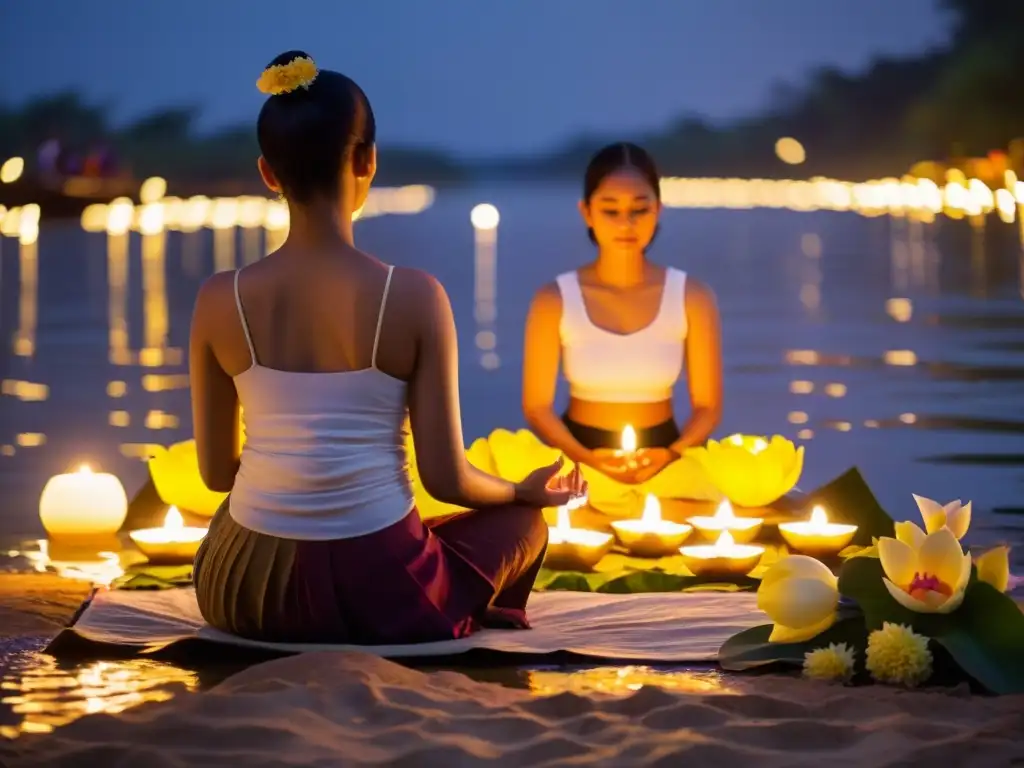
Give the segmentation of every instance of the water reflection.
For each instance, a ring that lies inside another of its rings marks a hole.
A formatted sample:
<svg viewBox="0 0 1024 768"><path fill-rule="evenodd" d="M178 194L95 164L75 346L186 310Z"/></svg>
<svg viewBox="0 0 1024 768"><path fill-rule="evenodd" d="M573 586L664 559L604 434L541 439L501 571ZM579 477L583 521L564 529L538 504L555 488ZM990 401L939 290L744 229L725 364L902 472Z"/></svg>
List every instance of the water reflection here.
<svg viewBox="0 0 1024 768"><path fill-rule="evenodd" d="M741 692L729 684L729 679L718 669L688 670L665 670L644 666L609 667L605 666L578 670L532 670L528 672L528 684L530 692L539 696L550 696L568 692L580 695L595 695L628 696L645 687L654 687L676 692L706 694L735 694Z"/></svg>
<svg viewBox="0 0 1024 768"><path fill-rule="evenodd" d="M500 219L499 211L492 204L482 203L473 208L470 219L474 230L474 315L476 322L475 344L480 353L479 359L482 367L487 370L497 369L501 362L496 350L497 338L495 328L497 317L497 230Z"/></svg>
<svg viewBox="0 0 1024 768"><path fill-rule="evenodd" d="M11 739L27 733L46 733L88 714L116 714L143 703L165 701L179 692L197 690L199 683L198 674L163 662L148 660L99 661L73 667L63 666L47 655L36 652L19 653L9 661L0 682L0 708L7 709L16 716L17 725L0 725L0 737Z"/></svg>

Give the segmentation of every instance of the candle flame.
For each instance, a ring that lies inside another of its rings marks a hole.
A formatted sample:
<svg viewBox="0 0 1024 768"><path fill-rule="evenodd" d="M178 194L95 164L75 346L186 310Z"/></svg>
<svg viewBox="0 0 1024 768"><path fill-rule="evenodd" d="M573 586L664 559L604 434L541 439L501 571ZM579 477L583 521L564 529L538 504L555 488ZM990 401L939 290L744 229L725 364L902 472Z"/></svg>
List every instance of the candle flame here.
<svg viewBox="0 0 1024 768"><path fill-rule="evenodd" d="M741 446L743 445L743 440L741 434L735 434L729 439L734 445Z"/></svg>
<svg viewBox="0 0 1024 768"><path fill-rule="evenodd" d="M557 510L557 516L556 529L566 531L571 529L571 522L568 506L560 506Z"/></svg>
<svg viewBox="0 0 1024 768"><path fill-rule="evenodd" d="M164 528L170 530L179 530L184 528L184 520L179 510L174 506L170 506L166 514L164 524Z"/></svg>
<svg viewBox="0 0 1024 768"><path fill-rule="evenodd" d="M822 506L818 505L813 508L810 518L810 523L817 525L826 525L829 521L826 512Z"/></svg>
<svg viewBox="0 0 1024 768"><path fill-rule="evenodd" d="M84 463L79 467L78 473L85 475L92 474L92 471L88 464Z"/></svg>
<svg viewBox="0 0 1024 768"><path fill-rule="evenodd" d="M757 454L767 449L769 444L762 438L757 438L755 441L751 451L753 454Z"/></svg>
<svg viewBox="0 0 1024 768"><path fill-rule="evenodd" d="M715 546L719 548L731 547L735 547L735 541L729 530L724 530L717 540Z"/></svg>
<svg viewBox="0 0 1024 768"><path fill-rule="evenodd" d="M652 524L660 523L662 519L659 499L652 494L647 494L642 517L642 522Z"/></svg>
<svg viewBox="0 0 1024 768"><path fill-rule="evenodd" d="M635 452L637 448L637 438L636 433L632 425L626 425L622 432L621 439L621 445L622 451L629 453Z"/></svg>
<svg viewBox="0 0 1024 768"><path fill-rule="evenodd" d="M717 521L726 522L730 522L736 519L731 505L728 499L722 501L718 508L714 517Z"/></svg>

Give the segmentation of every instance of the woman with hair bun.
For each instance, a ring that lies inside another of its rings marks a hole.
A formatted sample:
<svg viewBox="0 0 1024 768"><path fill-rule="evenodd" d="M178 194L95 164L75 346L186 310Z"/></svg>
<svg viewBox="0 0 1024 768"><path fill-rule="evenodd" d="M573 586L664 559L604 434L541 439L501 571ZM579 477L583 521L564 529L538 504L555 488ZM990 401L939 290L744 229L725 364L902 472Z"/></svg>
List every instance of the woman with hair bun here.
<svg viewBox="0 0 1024 768"><path fill-rule="evenodd" d="M525 418L543 442L623 483L645 483L679 458L687 448L704 443L719 422L722 409L722 368L719 321L715 295L706 285L682 271L652 263L645 253L656 236L661 209L659 173L650 155L636 144L616 143L605 147L595 154L587 167L579 209L597 251L596 260L542 287L533 300L526 323L522 398ZM673 389L685 370L691 408L690 419L678 428L672 406ZM628 465L617 451L625 425L635 427L639 451L635 462ZM570 403L564 415L555 414L553 405L560 366L570 386Z"/></svg>
<svg viewBox="0 0 1024 768"><path fill-rule="evenodd" d="M265 259L241 270L212 275L199 290L190 331L190 370L194 429L201 475L209 489L231 493L215 515L195 561L194 578L200 611L208 623L221 630L264 641L372 644L412 643L462 637L482 626L528 627L525 606L546 549L547 529L540 509L564 504L587 491L578 469L559 477L562 459L515 484L473 468L465 458L458 395L456 335L449 299L438 281L424 272L387 265L354 247L352 217L365 201L376 169L375 119L366 94L346 75L318 68L308 54L294 50L276 57L257 82L267 97L258 117L259 171L268 188L286 199L291 224L285 244ZM414 507L405 447L407 414L418 459L419 476L433 497L472 510L424 523ZM239 406L245 413L246 443L239 448Z"/></svg>

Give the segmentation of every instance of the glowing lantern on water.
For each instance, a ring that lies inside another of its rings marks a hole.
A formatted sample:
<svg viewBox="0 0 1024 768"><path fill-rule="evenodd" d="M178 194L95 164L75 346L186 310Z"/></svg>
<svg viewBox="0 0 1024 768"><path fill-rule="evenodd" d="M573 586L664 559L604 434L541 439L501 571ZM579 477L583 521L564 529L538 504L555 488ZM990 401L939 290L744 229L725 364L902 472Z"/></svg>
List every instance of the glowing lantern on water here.
<svg viewBox="0 0 1024 768"><path fill-rule="evenodd" d="M77 472L57 475L47 482L40 497L39 512L42 523L49 536L108 536L117 533L126 518L128 505L125 489L117 477L108 473L95 473L86 465L82 465Z"/></svg>

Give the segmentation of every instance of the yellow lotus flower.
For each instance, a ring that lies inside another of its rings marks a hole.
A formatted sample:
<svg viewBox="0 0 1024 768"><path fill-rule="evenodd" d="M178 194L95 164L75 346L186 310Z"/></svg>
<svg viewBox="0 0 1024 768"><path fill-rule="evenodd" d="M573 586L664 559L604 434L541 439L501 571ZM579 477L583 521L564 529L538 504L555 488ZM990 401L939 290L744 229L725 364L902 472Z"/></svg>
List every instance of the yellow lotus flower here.
<svg viewBox="0 0 1024 768"><path fill-rule="evenodd" d="M885 683L914 687L924 682L931 676L933 658L928 646L928 638L914 632L907 626L885 622L882 629L869 634L866 652L866 668L875 680Z"/></svg>
<svg viewBox="0 0 1024 768"><path fill-rule="evenodd" d="M148 463L149 470L159 497L166 504L204 516L212 516L226 497L226 493L215 492L208 489L202 479L199 469L196 443L194 439L177 443L165 448L160 448Z"/></svg>
<svg viewBox="0 0 1024 768"><path fill-rule="evenodd" d="M758 607L775 623L768 642L791 643L806 641L826 630L835 622L839 596L836 577L825 565L813 558L801 555L792 555L779 560L765 573L757 593Z"/></svg>
<svg viewBox="0 0 1024 768"><path fill-rule="evenodd" d="M846 643L837 644L833 643L825 647L818 648L806 653L804 658L803 671L804 676L813 679L827 681L849 681L854 672L855 657L853 649Z"/></svg>
<svg viewBox="0 0 1024 768"><path fill-rule="evenodd" d="M927 533L932 533L945 526L951 530L957 539L962 539L967 532L971 521L971 501L964 504L958 499L941 506L937 501L919 496L913 495L922 516Z"/></svg>
<svg viewBox="0 0 1024 768"><path fill-rule="evenodd" d="M158 495L164 503L198 514L212 517L228 494L211 491L205 484L200 474L196 442L192 438L158 450L148 462L148 468ZM239 442L243 447L247 440L243 409L239 408Z"/></svg>
<svg viewBox="0 0 1024 768"><path fill-rule="evenodd" d="M405 443L408 463L407 467L412 488L414 503L422 519L430 519L461 511L464 507L440 501L431 496L424 486L419 474L414 441L411 432L407 429ZM475 467L491 474L497 474L490 448L485 438L475 440L466 452L467 461Z"/></svg>
<svg viewBox="0 0 1024 768"><path fill-rule="evenodd" d="M773 436L770 441L760 437L734 435L721 441L709 440L705 448L696 449L711 481L726 498L736 505L746 507L760 507L773 503L794 488L800 477L803 467L804 447L798 448L790 441L779 435Z"/></svg>
<svg viewBox="0 0 1024 768"><path fill-rule="evenodd" d="M979 556L975 561L978 579L989 584L1001 592L1005 592L1008 588L1010 579L1009 562L1009 548L1005 546L999 546L988 551Z"/></svg>
<svg viewBox="0 0 1024 768"><path fill-rule="evenodd" d="M486 439L491 451L497 475L511 482L520 482L529 474L538 468L549 465L558 459L562 452L545 444L531 430L521 429L515 432L500 428L494 430ZM572 462L566 461L562 474L572 471Z"/></svg>
<svg viewBox="0 0 1024 768"><path fill-rule="evenodd" d="M955 535L945 526L923 537L918 547L891 537L880 537L878 546L879 556L885 575L883 582L893 598L906 608L921 613L951 613L961 604L971 571L971 556L964 553Z"/></svg>

